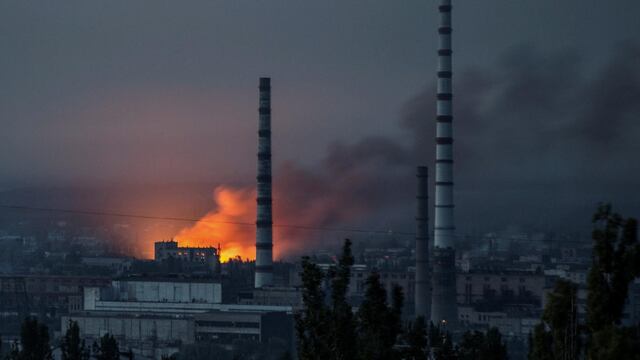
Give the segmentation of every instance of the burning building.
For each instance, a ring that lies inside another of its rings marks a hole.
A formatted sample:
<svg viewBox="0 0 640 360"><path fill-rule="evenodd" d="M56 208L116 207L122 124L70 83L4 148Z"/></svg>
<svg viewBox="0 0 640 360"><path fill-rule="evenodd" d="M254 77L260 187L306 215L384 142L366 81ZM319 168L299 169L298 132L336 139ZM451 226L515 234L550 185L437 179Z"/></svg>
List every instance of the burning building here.
<svg viewBox="0 0 640 360"><path fill-rule="evenodd" d="M219 249L214 247L179 247L177 241L169 240L171 241L162 241L154 243L154 260L160 261L172 258L175 259L189 262L205 264L211 271L218 271L220 264Z"/></svg>

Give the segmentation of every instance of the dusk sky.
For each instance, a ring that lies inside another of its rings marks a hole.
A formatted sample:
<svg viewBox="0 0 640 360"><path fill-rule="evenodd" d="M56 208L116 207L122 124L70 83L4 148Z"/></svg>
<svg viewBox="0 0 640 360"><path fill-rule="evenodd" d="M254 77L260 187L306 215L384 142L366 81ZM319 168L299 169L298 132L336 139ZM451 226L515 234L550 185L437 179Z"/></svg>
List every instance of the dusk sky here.
<svg viewBox="0 0 640 360"><path fill-rule="evenodd" d="M0 3L0 190L48 186L56 187L190 183L252 185L255 180L258 76L271 76L273 91L274 180L280 202L292 214L322 200L335 207L320 219L303 218L324 225L351 224L412 230L416 164L433 165L434 155L437 4L432 0L308 1L123 1L4 1ZM568 222L582 227L598 201L611 201L630 216L640 215L640 2L636 0L463 0L455 2L454 33L456 172L456 209L461 231L496 229L515 224L556 227ZM358 216L343 216L336 209L355 212Z"/></svg>

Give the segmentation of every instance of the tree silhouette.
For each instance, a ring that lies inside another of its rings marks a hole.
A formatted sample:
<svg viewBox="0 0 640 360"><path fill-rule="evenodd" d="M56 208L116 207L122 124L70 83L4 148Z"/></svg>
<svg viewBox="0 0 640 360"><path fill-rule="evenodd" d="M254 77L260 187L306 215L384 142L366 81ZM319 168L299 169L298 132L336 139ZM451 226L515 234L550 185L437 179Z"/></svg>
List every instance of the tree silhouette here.
<svg viewBox="0 0 640 360"><path fill-rule="evenodd" d="M89 350L85 346L85 342L80 337L79 327L77 322L69 320L67 331L61 340L60 346L61 352L61 360L89 360Z"/></svg>
<svg viewBox="0 0 640 360"><path fill-rule="evenodd" d="M298 355L301 360L332 359L352 360L356 359L371 360L380 359L391 360L400 355L394 348L398 335L402 332L401 314L404 298L400 287L394 287L391 298L391 306L387 302L387 294L380 281L379 275L374 272L367 278L365 299L355 317L347 296L351 275L351 270L354 260L351 250L351 241L346 240L337 264L329 269L326 274L306 256L302 260L302 287L303 309L295 315L298 344ZM330 291L326 292L323 285L328 287Z"/></svg>
<svg viewBox="0 0 640 360"><path fill-rule="evenodd" d="M545 329L545 323L538 323L534 328L533 334L530 334L529 341L529 349L528 360L554 360L555 358L553 352L553 338L550 332Z"/></svg>
<svg viewBox="0 0 640 360"><path fill-rule="evenodd" d="M499 328L492 327L485 333L484 351L483 355L478 359L483 360L508 360L507 348L505 344L502 339L502 335L498 329Z"/></svg>
<svg viewBox="0 0 640 360"><path fill-rule="evenodd" d="M358 316L359 322L358 326L359 340L360 342L359 351L361 359L394 359L399 355L393 348L397 337L400 333L401 329L400 314L403 303L403 296L399 287L394 287L391 306L387 305L386 292L380 281L380 275L376 272L372 272L365 282L366 289L365 294L365 298L358 311Z"/></svg>
<svg viewBox="0 0 640 360"><path fill-rule="evenodd" d="M303 308L301 312L295 314L295 325L298 342L298 355L301 360L314 360L326 359L330 358L330 342L328 339L329 335L327 331L330 323L329 318L329 312L325 302L325 294L321 287L324 277L322 270L307 257L303 257L302 262L302 288Z"/></svg>
<svg viewBox="0 0 640 360"><path fill-rule="evenodd" d="M587 281L586 324L579 324L577 314L576 286L567 281L559 280L549 298L542 317L543 323L536 326L530 338L529 360L579 359L582 335L586 335L586 358L593 360L618 359L640 359L640 330L637 325L632 327L621 326L621 321L631 281L640 275L640 245L637 234L638 224L636 219L623 217L613 212L610 205L600 205L592 219L594 226L592 236L594 244L592 262Z"/></svg>
<svg viewBox="0 0 640 360"><path fill-rule="evenodd" d="M460 360L476 360L480 359L485 347L485 341L484 334L479 331L468 331L463 334L463 336L458 348L458 356Z"/></svg>
<svg viewBox="0 0 640 360"><path fill-rule="evenodd" d="M447 331L443 331L440 326L435 326L431 322L429 332L429 342L431 347L431 351L434 359L439 360L456 360L458 356L456 349L454 348L451 336Z"/></svg>
<svg viewBox="0 0 640 360"><path fill-rule="evenodd" d="M119 349L118 344L115 338L111 335L107 333L99 339L99 343L94 343L94 355L97 360L120 360Z"/></svg>
<svg viewBox="0 0 640 360"><path fill-rule="evenodd" d="M630 282L640 274L640 246L637 235L638 221L632 218L624 219L618 214L612 212L610 205L601 205L592 220L595 226L592 235L594 242L594 251L592 265L588 277L587 318L587 326L592 333L613 325L619 325L622 316Z"/></svg>
<svg viewBox="0 0 640 360"><path fill-rule="evenodd" d="M413 322L409 324L405 334L405 340L407 344L407 348L404 354L404 358L408 360L419 360L426 359L429 353L427 334L427 326L424 317L420 316Z"/></svg>
<svg viewBox="0 0 640 360"><path fill-rule="evenodd" d="M628 293L629 284L640 275L640 245L637 232L638 228L637 220L632 218L625 219L617 213L613 213L610 205L601 205L593 218L594 229L592 234L594 245L592 264L587 281L588 294L587 299L587 318L586 325L589 337L587 354L590 359L603 359L634 358L640 358L640 335L637 327L624 327L620 326L622 316Z"/></svg>
<svg viewBox="0 0 640 360"><path fill-rule="evenodd" d="M348 238L344 244L341 256L336 267L332 267L329 271L328 276L331 281L331 298L330 321L333 334L330 341L331 351L335 359L356 359L357 346L354 342L356 338L354 318L351 306L347 301L347 293L351 276L351 268L354 263L354 260L351 249L351 242Z"/></svg>
<svg viewBox="0 0 640 360"><path fill-rule="evenodd" d="M457 348L457 360L507 360L507 353L506 346L502 340L502 336L497 328L491 328L485 333L478 331L468 331L465 333Z"/></svg>
<svg viewBox="0 0 640 360"><path fill-rule="evenodd" d="M8 359L13 360L51 360L51 350L49 334L47 326L38 322L37 318L27 317L23 322L20 335L20 342L21 348L13 347L7 356Z"/></svg>

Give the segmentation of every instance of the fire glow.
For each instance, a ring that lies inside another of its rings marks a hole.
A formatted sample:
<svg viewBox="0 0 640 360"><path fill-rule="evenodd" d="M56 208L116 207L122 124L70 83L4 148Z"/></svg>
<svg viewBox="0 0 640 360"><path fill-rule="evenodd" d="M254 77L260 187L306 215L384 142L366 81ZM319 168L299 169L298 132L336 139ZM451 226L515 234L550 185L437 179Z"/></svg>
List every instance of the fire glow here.
<svg viewBox="0 0 640 360"><path fill-rule="evenodd" d="M213 198L217 208L207 214L191 227L182 229L174 238L182 246L195 246L200 247L221 246L220 260L224 262L237 257L251 260L255 259L255 226L247 225L255 222L256 212L256 194L255 189L236 189L218 185L214 191Z"/></svg>
<svg viewBox="0 0 640 360"><path fill-rule="evenodd" d="M231 187L222 185L216 187L213 192L214 208L192 226L182 229L173 238L182 246L209 247L221 247L221 261L225 262L238 257L244 260L255 260L256 208L256 189L251 187ZM289 183L274 188L273 212L274 216L273 239L274 260L300 255L316 244L337 240L344 234L324 234L288 225L295 224L321 226L356 220L366 214L365 209L356 202L341 202L331 193L316 197L310 202L291 195ZM286 196L281 189L287 188Z"/></svg>

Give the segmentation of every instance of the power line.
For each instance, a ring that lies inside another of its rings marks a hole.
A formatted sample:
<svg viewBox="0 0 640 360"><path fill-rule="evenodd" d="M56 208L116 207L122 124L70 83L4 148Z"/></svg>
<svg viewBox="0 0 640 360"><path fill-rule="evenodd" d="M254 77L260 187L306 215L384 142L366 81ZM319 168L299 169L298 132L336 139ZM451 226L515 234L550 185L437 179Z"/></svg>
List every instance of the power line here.
<svg viewBox="0 0 640 360"><path fill-rule="evenodd" d="M244 226L255 226L255 223L231 221L212 221L183 217L176 217L158 216L139 214L132 214L126 213L95 210L85 210L56 208L38 207L14 205L0 205L0 208L16 210L29 211L56 212L61 213L87 215L94 216L102 216L130 218L149 220L175 221L180 222L190 222L194 223L201 222L213 224L226 224ZM313 231L342 232L356 233L379 234L405 236L415 236L415 233L409 232L400 232L380 230L373 230L354 228L332 228L326 227L286 224L273 224L273 227Z"/></svg>
<svg viewBox="0 0 640 360"><path fill-rule="evenodd" d="M65 213L95 216L102 216L128 218L148 220L154 220L184 222L196 223L201 222L211 224L224 224L244 226L255 226L255 223L232 221L213 221L184 217L174 217L124 213L122 212L115 212L96 210L87 210L54 208L14 205L0 205L0 208L27 211L35 211ZM375 230L356 228L336 228L306 225L284 224L273 224L273 227L307 231L354 233L405 236L415 236L415 233L389 230ZM580 240L563 239L551 241L555 243L584 243L588 241Z"/></svg>

